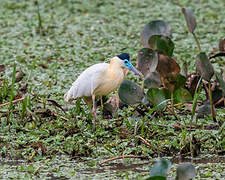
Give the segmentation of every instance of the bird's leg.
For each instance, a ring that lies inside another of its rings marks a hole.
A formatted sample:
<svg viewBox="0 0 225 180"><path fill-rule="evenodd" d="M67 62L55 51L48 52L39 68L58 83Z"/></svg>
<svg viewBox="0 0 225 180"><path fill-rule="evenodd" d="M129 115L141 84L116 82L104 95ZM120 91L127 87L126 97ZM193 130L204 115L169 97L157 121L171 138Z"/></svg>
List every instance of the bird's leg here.
<svg viewBox="0 0 225 180"><path fill-rule="evenodd" d="M92 113L93 117L95 120L95 122L98 118L97 119L96 106L95 100L95 96L93 93L92 98L92 104L93 102Z"/></svg>
<svg viewBox="0 0 225 180"><path fill-rule="evenodd" d="M117 110L119 107L119 100L120 102L118 92L117 90L115 93L116 105Z"/></svg>
<svg viewBox="0 0 225 180"><path fill-rule="evenodd" d="M103 101L102 96L100 97L101 105L102 111L103 109Z"/></svg>

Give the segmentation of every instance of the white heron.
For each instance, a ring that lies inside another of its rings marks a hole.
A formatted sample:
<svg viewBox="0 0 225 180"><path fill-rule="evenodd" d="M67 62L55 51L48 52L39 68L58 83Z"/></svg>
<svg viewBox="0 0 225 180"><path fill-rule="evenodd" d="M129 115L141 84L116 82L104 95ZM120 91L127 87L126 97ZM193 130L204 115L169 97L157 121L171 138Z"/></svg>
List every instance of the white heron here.
<svg viewBox="0 0 225 180"><path fill-rule="evenodd" d="M96 96L102 96L107 95L112 92L116 90L122 82L127 72L127 69L132 71L136 74L143 77L142 73L137 70L130 62L130 58L129 54L125 53L123 53L119 55L114 57L110 60L110 63L99 63L91 66L81 73L67 93L64 95L64 99L67 103L75 99L79 98L83 98L85 99L87 103L93 103L92 112L93 118L97 119L96 109L96 105L95 100Z"/></svg>

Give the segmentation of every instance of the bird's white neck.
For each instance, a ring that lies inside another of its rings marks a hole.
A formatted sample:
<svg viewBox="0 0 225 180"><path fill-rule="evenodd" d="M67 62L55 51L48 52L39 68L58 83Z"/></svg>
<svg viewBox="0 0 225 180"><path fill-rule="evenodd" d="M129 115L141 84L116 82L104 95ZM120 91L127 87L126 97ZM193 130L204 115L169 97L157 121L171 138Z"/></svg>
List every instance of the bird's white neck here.
<svg viewBox="0 0 225 180"><path fill-rule="evenodd" d="M106 71L107 76L111 77L115 77L121 74L122 71L123 73L123 67L122 69L121 63L122 61L117 57L115 57L111 59L110 62L109 66Z"/></svg>

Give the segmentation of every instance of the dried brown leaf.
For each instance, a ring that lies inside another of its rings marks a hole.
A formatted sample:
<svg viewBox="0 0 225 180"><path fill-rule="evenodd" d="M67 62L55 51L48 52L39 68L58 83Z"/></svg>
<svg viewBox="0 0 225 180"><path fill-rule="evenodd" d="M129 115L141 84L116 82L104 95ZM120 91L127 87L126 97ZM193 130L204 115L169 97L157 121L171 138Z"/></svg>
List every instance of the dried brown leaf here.
<svg viewBox="0 0 225 180"><path fill-rule="evenodd" d="M22 70L21 68L17 73L16 71L16 77L15 82L18 82L22 80L25 75L25 74Z"/></svg>

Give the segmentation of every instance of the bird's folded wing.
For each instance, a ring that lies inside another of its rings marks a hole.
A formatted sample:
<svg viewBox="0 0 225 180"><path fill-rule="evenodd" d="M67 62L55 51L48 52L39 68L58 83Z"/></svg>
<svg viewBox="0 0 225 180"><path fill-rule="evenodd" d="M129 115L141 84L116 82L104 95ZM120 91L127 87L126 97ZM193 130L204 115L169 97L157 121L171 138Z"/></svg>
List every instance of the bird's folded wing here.
<svg viewBox="0 0 225 180"><path fill-rule="evenodd" d="M99 79L103 74L108 67L110 65L107 63L98 63L100 64L96 64L88 68L80 74L80 75L77 79L72 85L72 86L69 90L64 96L64 100L67 102L68 102L73 99L75 99L81 97L87 97L91 96L95 88L98 87L99 83Z"/></svg>

